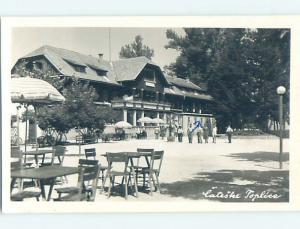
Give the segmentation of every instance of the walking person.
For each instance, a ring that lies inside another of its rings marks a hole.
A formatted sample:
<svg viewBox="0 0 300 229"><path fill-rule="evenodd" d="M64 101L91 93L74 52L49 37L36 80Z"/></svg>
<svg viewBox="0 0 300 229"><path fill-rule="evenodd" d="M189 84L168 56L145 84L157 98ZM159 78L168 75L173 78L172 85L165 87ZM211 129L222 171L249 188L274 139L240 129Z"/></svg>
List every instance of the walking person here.
<svg viewBox="0 0 300 229"><path fill-rule="evenodd" d="M159 134L160 130L158 126L155 128L155 139L159 139Z"/></svg>
<svg viewBox="0 0 300 229"><path fill-rule="evenodd" d="M189 143L192 143L193 135L193 131L192 124L190 124L188 128L187 132Z"/></svg>
<svg viewBox="0 0 300 229"><path fill-rule="evenodd" d="M208 132L208 127L206 126L204 126L203 131L203 136L205 143L208 143L208 137L209 139Z"/></svg>
<svg viewBox="0 0 300 229"><path fill-rule="evenodd" d="M203 129L200 124L197 129L197 135L198 143L201 143L202 145L202 141Z"/></svg>
<svg viewBox="0 0 300 229"><path fill-rule="evenodd" d="M167 131L166 127L162 126L161 125L160 135L162 140L164 140L164 138L166 134L166 129Z"/></svg>
<svg viewBox="0 0 300 229"><path fill-rule="evenodd" d="M217 130L217 126L215 125L212 130L213 143L216 143Z"/></svg>
<svg viewBox="0 0 300 229"><path fill-rule="evenodd" d="M229 124L226 130L226 133L228 138L228 142L231 143L232 134L233 130Z"/></svg>
<svg viewBox="0 0 300 229"><path fill-rule="evenodd" d="M182 142L183 132L183 130L181 126L179 126L177 131L178 139L179 142Z"/></svg>

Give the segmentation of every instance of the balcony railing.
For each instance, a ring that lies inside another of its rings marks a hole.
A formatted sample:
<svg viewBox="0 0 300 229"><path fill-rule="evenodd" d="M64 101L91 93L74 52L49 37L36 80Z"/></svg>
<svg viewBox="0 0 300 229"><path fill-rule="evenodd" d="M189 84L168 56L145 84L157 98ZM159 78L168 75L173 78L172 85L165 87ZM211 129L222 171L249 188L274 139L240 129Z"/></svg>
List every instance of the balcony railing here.
<svg viewBox="0 0 300 229"><path fill-rule="evenodd" d="M152 102L137 100L128 100L120 99L116 99L111 101L113 109L114 108L127 108L138 109L153 110L170 111L171 109L171 104L167 103L158 102Z"/></svg>
<svg viewBox="0 0 300 229"><path fill-rule="evenodd" d="M169 103L165 102L145 101L139 100L133 99L135 100L117 99L111 100L111 104L113 108L123 108L141 110L147 110L164 111L168 111L178 113L189 113L199 114L201 113L197 111L193 111L190 109L181 108L177 106L172 105Z"/></svg>

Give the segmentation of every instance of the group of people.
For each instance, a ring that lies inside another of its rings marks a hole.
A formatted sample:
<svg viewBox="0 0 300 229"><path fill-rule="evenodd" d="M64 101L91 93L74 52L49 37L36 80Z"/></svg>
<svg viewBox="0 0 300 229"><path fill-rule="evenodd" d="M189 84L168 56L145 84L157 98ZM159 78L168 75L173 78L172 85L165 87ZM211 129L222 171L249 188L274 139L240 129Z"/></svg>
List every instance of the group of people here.
<svg viewBox="0 0 300 229"><path fill-rule="evenodd" d="M209 137L209 130L207 126L206 125L202 127L203 126L199 125L195 127L192 126L192 124L190 124L187 130L187 134L189 142L190 143L192 143L194 132L196 132L198 143L203 143L203 139L204 141L204 143L208 143ZM217 128L215 125L212 130L212 133L213 143L216 143L217 129Z"/></svg>
<svg viewBox="0 0 300 229"><path fill-rule="evenodd" d="M195 127L194 128L192 124L190 124L187 130L187 134L189 143L192 143L194 133L196 132L198 143L208 143L209 137L209 130L207 126L205 124L203 127L200 125L198 125ZM233 130L230 125L229 125L226 130L226 133L228 138L228 142L231 143L231 141ZM217 131L217 127L215 124L212 129L212 142L215 143L216 143ZM183 129L180 125L177 131L178 141L181 142L182 142L183 134Z"/></svg>

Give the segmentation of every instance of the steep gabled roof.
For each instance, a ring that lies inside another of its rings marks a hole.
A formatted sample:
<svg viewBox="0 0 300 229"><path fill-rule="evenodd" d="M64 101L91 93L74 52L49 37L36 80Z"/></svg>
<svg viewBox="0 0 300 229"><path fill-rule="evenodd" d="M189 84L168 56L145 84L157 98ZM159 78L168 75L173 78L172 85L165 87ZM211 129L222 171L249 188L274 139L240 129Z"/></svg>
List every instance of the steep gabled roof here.
<svg viewBox="0 0 300 229"><path fill-rule="evenodd" d="M192 82L188 80L180 78L168 76L166 75L165 77L170 85L175 85L179 87L191 89L201 91L205 91L204 89L198 86Z"/></svg>
<svg viewBox="0 0 300 229"><path fill-rule="evenodd" d="M164 92L167 94L171 95L175 95L183 97L188 97L198 99L212 101L213 99L214 98L209 95L204 93L198 92L188 92L181 89L174 85L168 88L164 88Z"/></svg>
<svg viewBox="0 0 300 229"><path fill-rule="evenodd" d="M127 59L123 59L116 61L113 62L113 68L116 75L116 81L128 81L135 80L137 77L147 64L149 64L158 67L156 64L149 59L143 56L139 57L131 58Z"/></svg>
<svg viewBox="0 0 300 229"><path fill-rule="evenodd" d="M85 55L80 53L69 50L54 47L46 45L41 47L37 49L22 58L28 58L38 56L43 56L48 59L53 66L64 75L68 76L72 76L87 80L98 81L118 85L115 79L115 75L111 68L111 66L108 61L98 59L98 58L89 55ZM81 66L86 68L86 72L77 72L69 63L76 65ZM107 76L98 76L95 69L100 70L107 72ZM93 65L94 69L90 67Z"/></svg>
<svg viewBox="0 0 300 229"><path fill-rule="evenodd" d="M163 78L170 87L164 89L166 94L169 94L207 100L212 100L211 96L205 94L206 89L198 86L188 80L167 76L161 70L159 66L146 57L138 57L118 60L116 61L110 62L88 55L83 54L69 50L54 47L46 45L39 48L20 59L43 56L63 75L76 77L82 79L101 82L116 85L124 81L132 81L136 79L147 64L155 67L160 71ZM78 66L85 69L85 72L78 72L71 66ZM106 76L99 76L98 72L106 72Z"/></svg>

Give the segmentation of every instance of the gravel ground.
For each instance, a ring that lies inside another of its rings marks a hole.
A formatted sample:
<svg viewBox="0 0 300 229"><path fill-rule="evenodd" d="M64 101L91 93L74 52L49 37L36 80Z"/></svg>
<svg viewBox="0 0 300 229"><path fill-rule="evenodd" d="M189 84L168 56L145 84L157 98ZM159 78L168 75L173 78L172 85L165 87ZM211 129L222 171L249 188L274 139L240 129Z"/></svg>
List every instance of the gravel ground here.
<svg viewBox="0 0 300 229"><path fill-rule="evenodd" d="M185 137L183 143L175 142L168 142L161 140L132 140L116 142L85 145L81 147L82 154L84 154L84 149L95 147L97 151L97 158L101 164L106 165L106 158L101 155L107 152L130 151L135 151L138 147L151 148L158 150L164 150L165 152L160 175L161 193L156 192L151 196L147 191L140 189L139 198L129 195L128 201L187 201L191 200L231 202L285 202L289 200L289 154L288 139L284 139L283 169L279 170L278 155L279 142L277 138L267 138L233 139L232 144L227 143L227 139L221 138L217 139L217 143L200 144L196 143L196 138L194 138L193 144L189 144ZM78 156L79 152L79 146L71 145L67 147L67 155L65 158L64 165L69 166L77 166L79 158L84 158L84 156ZM96 201L126 201L117 186L112 196L108 199L105 192L101 194L97 191ZM76 185L77 176L68 176L68 184L62 184L66 186ZM54 190L52 197L56 198L56 194Z"/></svg>

